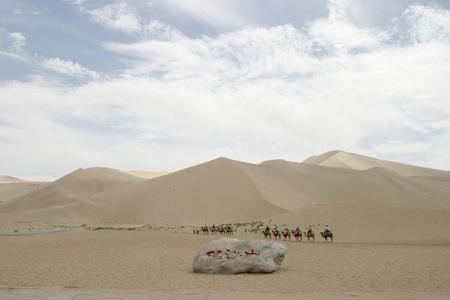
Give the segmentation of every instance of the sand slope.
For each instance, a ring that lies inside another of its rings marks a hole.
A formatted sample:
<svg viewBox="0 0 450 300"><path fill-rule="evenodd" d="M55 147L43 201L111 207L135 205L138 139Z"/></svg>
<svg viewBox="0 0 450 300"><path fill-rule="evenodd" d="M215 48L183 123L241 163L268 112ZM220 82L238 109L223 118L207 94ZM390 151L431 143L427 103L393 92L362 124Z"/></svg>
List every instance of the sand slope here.
<svg viewBox="0 0 450 300"><path fill-rule="evenodd" d="M131 208L141 220L152 223L170 222L181 224L205 224L247 221L255 220L286 212L286 210L269 202L260 192L246 172L242 170L242 166L247 164L223 158L215 160L174 173L137 184L126 189L117 194L127 201L115 200L119 212Z"/></svg>
<svg viewBox="0 0 450 300"><path fill-rule="evenodd" d="M346 168L356 170L365 170L377 167L384 169L389 170L404 176L424 176L428 177L432 176L443 177L450 177L450 172L415 166L399 163L381 160L369 157L351 153L347 153L342 151L331 151L318 156L313 156L303 161L302 163L309 164L340 168Z"/></svg>
<svg viewBox="0 0 450 300"><path fill-rule="evenodd" d="M11 183L15 183L26 182L26 181L21 179L6 175L0 175L0 184Z"/></svg>
<svg viewBox="0 0 450 300"><path fill-rule="evenodd" d="M108 203L97 203L91 199L97 194L113 193L130 185L141 181L147 180L150 175L142 172L135 174L108 168L91 168L89 169L79 169L51 183L44 184L43 187L28 193L23 193L19 196L1 206L0 213L6 218L23 218L35 221L68 222L83 223L87 221L95 221L96 217L108 209ZM19 194L21 190L16 188L15 193Z"/></svg>
<svg viewBox="0 0 450 300"><path fill-rule="evenodd" d="M10 201L8 200L14 199L22 195L27 194L31 192L39 189L43 187L46 183L42 182L31 182L23 181L25 182L5 183L1 183L0 186L0 203L3 202Z"/></svg>
<svg viewBox="0 0 450 300"><path fill-rule="evenodd" d="M267 161L257 165L221 158L169 174L150 179L145 175L104 168L80 169L56 181L31 192L25 192L0 203L0 220L18 220L118 225L123 224L170 224L195 225L262 221L266 224L286 225L290 227L313 225L318 232L328 223L334 230L338 230L341 240L349 241L378 240L390 241L450 243L450 234L441 232L450 226L450 172L406 165L338 151L332 151L306 160L300 163L277 160ZM5 197L5 190L0 189L0 196Z"/></svg>

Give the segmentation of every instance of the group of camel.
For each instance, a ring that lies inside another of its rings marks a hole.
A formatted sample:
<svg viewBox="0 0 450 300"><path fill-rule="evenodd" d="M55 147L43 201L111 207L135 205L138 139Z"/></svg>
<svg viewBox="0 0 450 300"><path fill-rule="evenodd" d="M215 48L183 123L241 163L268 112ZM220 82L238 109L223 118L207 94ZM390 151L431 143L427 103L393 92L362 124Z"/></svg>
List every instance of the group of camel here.
<svg viewBox="0 0 450 300"><path fill-rule="evenodd" d="M314 242L315 240L315 235L313 231L312 230L309 234L308 232L303 232L299 231L289 230L286 227L286 230L278 231L263 230L262 233L264 234L264 238L268 238L271 239L273 234L275 240L281 240L281 236L285 237L284 238L284 241L288 241L287 240L291 241L291 234L295 239L295 241L302 241L302 235L306 235L304 236L307 237L308 241L310 241ZM333 242L333 235L331 231L329 231L325 233L324 232L320 232L321 236L325 239L325 242Z"/></svg>
<svg viewBox="0 0 450 300"><path fill-rule="evenodd" d="M205 225L206 226L200 227L193 227L194 234L199 234L199 233L201 230L203 234L209 234L210 231L212 234L216 234L218 233L228 235L233 235L234 229L230 226L219 226L221 227L215 226L209 227Z"/></svg>
<svg viewBox="0 0 450 300"><path fill-rule="evenodd" d="M263 230L264 238L268 238L271 239L273 234L275 240L281 240L282 235L284 237L284 241L291 240L291 236L295 237L295 241L302 241L303 234L309 241L315 242L315 235L313 231L309 232L305 232L290 230L287 229L280 231L272 230L274 231L268 230ZM199 234L200 230L204 234L209 234L210 231L213 235L218 233L226 235L233 235L234 229L230 226L216 226L214 225L210 227L206 226L200 227L193 227L194 234ZM321 236L325 239L325 242L333 242L333 232L329 231L325 233L320 231Z"/></svg>

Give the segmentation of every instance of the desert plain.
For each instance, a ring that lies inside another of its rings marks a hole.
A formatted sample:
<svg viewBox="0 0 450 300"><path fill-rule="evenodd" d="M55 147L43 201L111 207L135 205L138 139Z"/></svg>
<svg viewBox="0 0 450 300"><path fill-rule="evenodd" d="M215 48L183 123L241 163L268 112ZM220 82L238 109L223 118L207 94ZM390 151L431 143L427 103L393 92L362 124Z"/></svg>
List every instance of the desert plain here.
<svg viewBox="0 0 450 300"><path fill-rule="evenodd" d="M173 173L127 172L105 168L79 169L53 182L29 182L7 176L0 177L0 291L28 289L32 293L17 299L37 299L39 289L60 288L69 292L82 291L69 299L93 299L96 291L102 291L121 299L378 299L450 299L450 172L396 163L339 151L333 151L309 158L301 163L275 160L252 164L221 158ZM193 273L192 262L200 246L219 238L235 238L245 240L265 239L262 231L266 226L293 229L299 226L304 233L309 225L314 229L315 241L309 240L303 235L302 241L280 239L287 247L286 256L279 270L269 274L214 275ZM208 233L193 234L192 226L232 224L234 231L232 236ZM325 242L320 233L328 224L334 235L333 242Z"/></svg>

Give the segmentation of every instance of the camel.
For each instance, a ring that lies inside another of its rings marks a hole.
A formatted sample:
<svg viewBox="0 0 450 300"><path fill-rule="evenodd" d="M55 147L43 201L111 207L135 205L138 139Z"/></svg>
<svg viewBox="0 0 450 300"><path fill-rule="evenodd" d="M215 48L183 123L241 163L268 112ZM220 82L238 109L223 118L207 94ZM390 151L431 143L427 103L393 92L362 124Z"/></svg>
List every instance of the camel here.
<svg viewBox="0 0 450 300"><path fill-rule="evenodd" d="M262 233L264 234L264 238L267 238L271 239L271 234L270 230L263 230Z"/></svg>
<svg viewBox="0 0 450 300"><path fill-rule="evenodd" d="M287 240L288 237L290 242L291 240L291 235L289 230L287 229L283 231L282 232L284 237L284 241L288 241Z"/></svg>
<svg viewBox="0 0 450 300"><path fill-rule="evenodd" d="M227 228L226 231L226 235L233 235L233 231L235 231L231 228Z"/></svg>
<svg viewBox="0 0 450 300"><path fill-rule="evenodd" d="M296 241L300 241L298 240L302 241L302 233L303 232L299 231L298 232L293 230L291 231L293 235L294 236Z"/></svg>
<svg viewBox="0 0 450 300"><path fill-rule="evenodd" d="M219 226L218 231L221 235L226 233L226 228L224 227L220 227Z"/></svg>
<svg viewBox="0 0 450 300"><path fill-rule="evenodd" d="M324 242L329 242L328 239L329 237L332 243L333 241L333 235L331 231L329 231L325 234L322 232L320 232L320 233L325 240Z"/></svg>
<svg viewBox="0 0 450 300"><path fill-rule="evenodd" d="M202 227L202 230L203 234L209 234L209 230L208 227L204 226L206 227Z"/></svg>
<svg viewBox="0 0 450 300"><path fill-rule="evenodd" d="M275 240L277 240L278 237L278 240L281 240L281 232L279 231L274 231L272 232Z"/></svg>
<svg viewBox="0 0 450 300"><path fill-rule="evenodd" d="M314 243L315 240L315 236L314 232L311 232L311 234L309 234L305 232L303 233L308 239L308 241L310 241L310 237Z"/></svg>
<svg viewBox="0 0 450 300"><path fill-rule="evenodd" d="M218 230L218 228L216 227L211 227L210 230L212 234L217 234Z"/></svg>

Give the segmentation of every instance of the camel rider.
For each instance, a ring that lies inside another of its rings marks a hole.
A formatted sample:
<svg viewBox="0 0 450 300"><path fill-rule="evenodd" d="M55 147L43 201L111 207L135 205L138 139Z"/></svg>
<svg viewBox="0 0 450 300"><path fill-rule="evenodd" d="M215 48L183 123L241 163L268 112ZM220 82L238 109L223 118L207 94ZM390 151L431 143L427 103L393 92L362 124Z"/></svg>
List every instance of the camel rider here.
<svg viewBox="0 0 450 300"><path fill-rule="evenodd" d="M215 229L215 224L213 224L212 228Z"/></svg>
<svg viewBox="0 0 450 300"><path fill-rule="evenodd" d="M312 228L310 224L309 229L307 233L309 237L310 236L312 232Z"/></svg>
<svg viewBox="0 0 450 300"><path fill-rule="evenodd" d="M278 234L279 230L278 226L277 225L275 228L275 232L277 232Z"/></svg>
<svg viewBox="0 0 450 300"><path fill-rule="evenodd" d="M300 233L300 229L299 226L298 226L295 231L298 233L299 231Z"/></svg>
<svg viewBox="0 0 450 300"><path fill-rule="evenodd" d="M270 230L269 226L266 226L266 232L269 232Z"/></svg>
<svg viewBox="0 0 450 300"><path fill-rule="evenodd" d="M330 232L330 230L327 224L324 232L324 235L327 235L328 232Z"/></svg>

